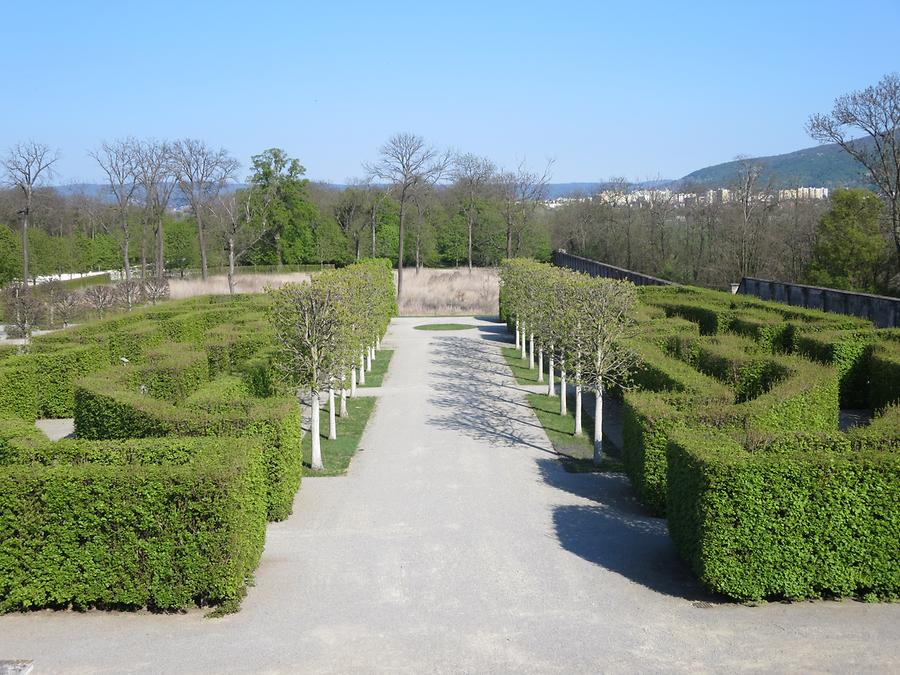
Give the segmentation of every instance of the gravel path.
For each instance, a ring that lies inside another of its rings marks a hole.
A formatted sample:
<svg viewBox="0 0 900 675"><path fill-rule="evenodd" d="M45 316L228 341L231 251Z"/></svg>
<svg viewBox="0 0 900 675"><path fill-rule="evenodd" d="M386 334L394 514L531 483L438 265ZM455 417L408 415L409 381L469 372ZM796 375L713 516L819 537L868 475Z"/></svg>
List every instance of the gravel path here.
<svg viewBox="0 0 900 675"><path fill-rule="evenodd" d="M35 672L553 672L718 671L751 669L771 671L897 671L900 667L900 605L868 605L852 601L744 606L723 603L705 594L678 560L662 520L642 515L623 476L565 474L495 346L503 337L498 326L476 321L478 330L449 333L414 331L422 319L397 319L385 346L397 349L359 453L345 478L305 479L291 519L268 527L267 547L253 587L238 614L211 621L198 611L178 615L48 612L0 616L0 659L35 659Z"/></svg>

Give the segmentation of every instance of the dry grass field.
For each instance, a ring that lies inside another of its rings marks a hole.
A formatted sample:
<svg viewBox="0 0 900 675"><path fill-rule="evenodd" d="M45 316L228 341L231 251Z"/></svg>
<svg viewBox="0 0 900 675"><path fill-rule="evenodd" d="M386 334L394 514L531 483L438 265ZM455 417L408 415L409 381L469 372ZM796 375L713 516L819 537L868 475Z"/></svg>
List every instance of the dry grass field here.
<svg viewBox="0 0 900 675"><path fill-rule="evenodd" d="M498 273L496 268L482 268L473 270L471 274L465 269L422 269L418 274L414 268L405 268L404 273L404 296L400 302L399 313L403 316L497 315L498 311ZM227 276L217 274L204 281L197 279L170 279L171 298L177 299L210 294L228 294ZM309 279L309 274L305 273L237 275L237 291L243 293L260 293L269 285L277 287L287 282L301 282Z"/></svg>
<svg viewBox="0 0 900 675"><path fill-rule="evenodd" d="M418 274L414 268L404 269L404 284L403 295L399 307L399 315L407 316L497 315L498 311L499 288L498 281L498 270L494 268L484 268L474 269L471 274L465 269L422 269Z"/></svg>
<svg viewBox="0 0 900 675"><path fill-rule="evenodd" d="M172 300L202 295L216 295L229 293L227 276L222 275L210 276L205 282L201 279L182 279L174 278L170 279L170 291ZM236 276L236 290L240 293L260 293L269 285L276 287L289 282L301 282L310 279L309 273L292 273L280 274L275 273L271 274L249 274Z"/></svg>

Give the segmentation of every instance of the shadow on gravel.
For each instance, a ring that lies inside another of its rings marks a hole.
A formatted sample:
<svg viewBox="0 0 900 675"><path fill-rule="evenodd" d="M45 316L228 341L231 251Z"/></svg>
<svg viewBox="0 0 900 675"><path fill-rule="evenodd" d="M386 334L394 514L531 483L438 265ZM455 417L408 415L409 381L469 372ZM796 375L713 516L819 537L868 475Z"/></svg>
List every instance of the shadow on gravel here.
<svg viewBox="0 0 900 675"><path fill-rule="evenodd" d="M478 326L478 330L481 334L482 339L489 341L510 344L514 343L514 337L510 335L505 324L499 324L501 325L489 326Z"/></svg>
<svg viewBox="0 0 900 675"><path fill-rule="evenodd" d="M529 407L505 397L506 388L502 382L510 379L510 374L504 362L497 360L497 350L472 339L448 336L436 338L439 350L435 368L429 374L434 392L430 400L442 413L428 420L428 424L440 429L455 431L495 447L527 446L557 456L552 448L538 442L542 428L532 415Z"/></svg>
<svg viewBox="0 0 900 675"><path fill-rule="evenodd" d="M554 507L553 520L556 537L562 548L659 593L691 601L720 604L724 600L704 589L679 556L668 534L664 519L646 515L635 498L627 478L621 474L567 474L555 460L539 459L538 463L542 478L548 484L594 502L590 505L566 505Z"/></svg>

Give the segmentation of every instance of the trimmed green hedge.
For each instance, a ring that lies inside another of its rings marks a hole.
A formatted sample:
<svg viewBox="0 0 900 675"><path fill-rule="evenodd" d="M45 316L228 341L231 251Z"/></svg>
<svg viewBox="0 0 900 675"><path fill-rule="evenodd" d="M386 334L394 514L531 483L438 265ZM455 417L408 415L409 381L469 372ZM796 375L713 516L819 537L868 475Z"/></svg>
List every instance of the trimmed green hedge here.
<svg viewBox="0 0 900 675"><path fill-rule="evenodd" d="M75 427L78 438L95 439L116 439L170 436L231 436L258 435L264 439L269 489L269 519L281 520L290 515L295 494L300 486L302 471L300 408L295 398L249 398L234 400L227 404L216 403L213 410L202 410L197 407L178 406L140 393L128 384L126 368L111 368L83 379L76 385Z"/></svg>
<svg viewBox="0 0 900 675"><path fill-rule="evenodd" d="M168 344L148 351L145 362L134 367L126 366L122 371L130 384L153 398L172 403L177 403L183 400L209 380L208 362L206 353L192 349L189 345Z"/></svg>
<svg viewBox="0 0 900 675"><path fill-rule="evenodd" d="M29 463L0 465L0 611L45 607L178 609L197 603L214 603L239 599L261 555L265 539L266 493L263 445L259 439L248 437L209 439L164 439L106 442L65 441L56 443L20 440L14 459Z"/></svg>
<svg viewBox="0 0 900 675"><path fill-rule="evenodd" d="M869 408L877 411L900 400L900 342L884 340L874 346L869 356L869 384L868 388L869 400Z"/></svg>
<svg viewBox="0 0 900 675"><path fill-rule="evenodd" d="M665 515L667 480L666 452L669 434L674 427L684 425L683 414L659 394L636 391L625 393L623 407L623 462L625 470L641 502L652 514L660 516Z"/></svg>
<svg viewBox="0 0 900 675"><path fill-rule="evenodd" d="M895 598L900 591L900 454L865 448L852 452L841 451L841 440L804 438L791 453L784 444L774 452L758 446L751 452L724 434L683 428L672 430L668 447L668 484L667 509L669 531L681 554L708 588L747 601L770 597L799 598L872 594L882 598Z"/></svg>

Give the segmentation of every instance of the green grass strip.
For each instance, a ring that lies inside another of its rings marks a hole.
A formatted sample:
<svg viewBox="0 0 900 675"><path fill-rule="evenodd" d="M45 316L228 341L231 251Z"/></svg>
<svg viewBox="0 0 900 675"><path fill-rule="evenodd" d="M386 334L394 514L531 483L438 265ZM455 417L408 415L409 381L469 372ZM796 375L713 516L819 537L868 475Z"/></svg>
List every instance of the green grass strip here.
<svg viewBox="0 0 900 675"><path fill-rule="evenodd" d="M395 350L382 350L377 353L375 358L372 363L372 371L365 373L366 379L366 383L361 387L378 387L382 386L384 377L388 371L390 362Z"/></svg>
<svg viewBox="0 0 900 675"><path fill-rule="evenodd" d="M528 368L528 359L520 359L520 352L514 347L503 347L502 352L507 364L511 369L515 378L517 383L523 385L532 385L539 384L537 378L538 372L536 366L533 370Z"/></svg>
<svg viewBox="0 0 900 675"><path fill-rule="evenodd" d="M311 437L309 433L305 434L302 445L303 453L304 477L327 476L336 476L345 474L357 449L369 418L376 405L376 397L366 396L347 400L348 414L346 418L337 417L337 440L328 440L328 416L327 405L322 407L320 424L321 447L324 469L320 471L312 471L310 463ZM340 399L336 397L336 406Z"/></svg>
<svg viewBox="0 0 900 675"><path fill-rule="evenodd" d="M565 417L559 414L559 398L544 394L532 393L527 395L527 400L543 427L566 470L572 472L590 472L623 471L623 466L619 460L607 455L599 466L593 464L593 444L594 422L592 417L583 410L582 423L582 435L574 436L575 421L574 412L574 393L568 395L568 413ZM539 384L537 368L528 369L528 360L520 358L520 351L513 347L503 347L502 351L505 361L512 371L517 383L521 385L535 385ZM593 401L592 397L586 395L583 400L584 406ZM608 437L604 437L604 444L614 445Z"/></svg>
<svg viewBox="0 0 900 675"><path fill-rule="evenodd" d="M476 327L476 325L456 323L435 323L431 324L424 324L413 327L417 330L438 331L447 331L472 329Z"/></svg>

